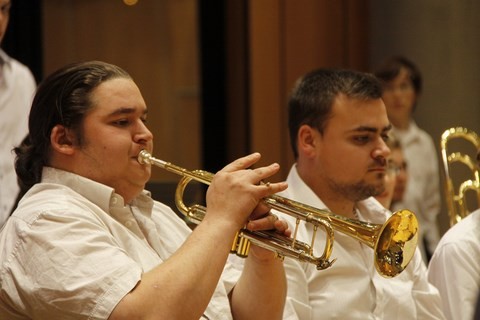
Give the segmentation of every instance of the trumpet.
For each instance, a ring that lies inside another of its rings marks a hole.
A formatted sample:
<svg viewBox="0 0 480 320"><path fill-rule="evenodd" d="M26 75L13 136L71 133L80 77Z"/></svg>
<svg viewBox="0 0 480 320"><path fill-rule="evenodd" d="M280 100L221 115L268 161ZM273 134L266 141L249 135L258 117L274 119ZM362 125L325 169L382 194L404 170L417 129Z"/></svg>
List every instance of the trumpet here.
<svg viewBox="0 0 480 320"><path fill-rule="evenodd" d="M245 229L238 230L233 243L231 252L243 257L247 256L250 243L274 252L279 258L287 257L314 264L319 271L331 266L336 260L330 260L334 239L334 229L351 237L365 244L374 250L374 263L378 273L387 278L394 277L403 271L414 256L418 238L418 222L414 213L408 210L401 210L394 213L383 225L364 222L348 218L289 199L276 195L271 195L261 200L270 208L291 216L296 219L296 225L291 237L282 236L272 231L252 231ZM201 170L190 171L165 161L154 158L147 150L142 150L138 156L138 163L154 165L181 176L175 194L175 202L179 210L192 222L197 224L201 222L206 213L206 207L196 204L187 207L183 201L183 194L186 187L192 180L209 185L214 177L212 173ZM301 221L312 225L313 232L310 244L305 243L296 239L299 225ZM325 247L322 256L316 256L313 251L317 231L320 226L326 233Z"/></svg>

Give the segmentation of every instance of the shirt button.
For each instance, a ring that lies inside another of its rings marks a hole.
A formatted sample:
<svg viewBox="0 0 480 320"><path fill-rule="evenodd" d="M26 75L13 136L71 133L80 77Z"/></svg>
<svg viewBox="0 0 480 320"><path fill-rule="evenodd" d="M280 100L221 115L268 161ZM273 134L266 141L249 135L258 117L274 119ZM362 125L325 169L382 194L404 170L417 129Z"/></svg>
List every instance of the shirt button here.
<svg viewBox="0 0 480 320"><path fill-rule="evenodd" d="M127 228L131 228L133 226L133 222L129 220L130 221L126 221L125 224L125 225Z"/></svg>

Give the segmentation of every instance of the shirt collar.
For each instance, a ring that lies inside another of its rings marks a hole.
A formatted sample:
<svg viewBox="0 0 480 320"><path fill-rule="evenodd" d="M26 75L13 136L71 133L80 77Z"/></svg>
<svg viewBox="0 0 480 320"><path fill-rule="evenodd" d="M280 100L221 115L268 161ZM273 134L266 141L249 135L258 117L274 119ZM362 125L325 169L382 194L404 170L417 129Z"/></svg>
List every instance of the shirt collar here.
<svg viewBox="0 0 480 320"><path fill-rule="evenodd" d="M106 212L110 212L112 207L124 207L125 205L123 197L116 193L114 189L110 187L92 180L76 174L51 167L44 167L42 174L42 183L50 183L61 184L72 189L99 207ZM150 214L153 207L153 201L151 198L149 191L144 190L143 192L132 201L132 205L139 207L143 211Z"/></svg>
<svg viewBox="0 0 480 320"><path fill-rule="evenodd" d="M399 129L394 127L392 130L393 134L399 139L402 145L402 146L407 145L419 138L419 134L420 130L415 121L411 120L407 129Z"/></svg>
<svg viewBox="0 0 480 320"><path fill-rule="evenodd" d="M3 49L0 49L0 65L2 66L8 63L10 63L11 58L9 57Z"/></svg>

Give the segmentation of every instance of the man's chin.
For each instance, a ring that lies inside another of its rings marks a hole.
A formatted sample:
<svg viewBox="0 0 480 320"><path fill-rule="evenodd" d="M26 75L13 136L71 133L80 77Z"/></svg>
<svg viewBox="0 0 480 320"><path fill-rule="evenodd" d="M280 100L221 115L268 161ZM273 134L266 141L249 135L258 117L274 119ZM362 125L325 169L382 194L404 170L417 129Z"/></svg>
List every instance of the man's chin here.
<svg viewBox="0 0 480 320"><path fill-rule="evenodd" d="M375 196L373 197L378 196L384 195L385 191L385 188L376 188L375 190L374 188L374 193L376 193L371 196Z"/></svg>
<svg viewBox="0 0 480 320"><path fill-rule="evenodd" d="M369 190L369 196L375 197L380 196L386 191L385 186L384 188L383 184L373 184L375 185L371 185L367 190Z"/></svg>

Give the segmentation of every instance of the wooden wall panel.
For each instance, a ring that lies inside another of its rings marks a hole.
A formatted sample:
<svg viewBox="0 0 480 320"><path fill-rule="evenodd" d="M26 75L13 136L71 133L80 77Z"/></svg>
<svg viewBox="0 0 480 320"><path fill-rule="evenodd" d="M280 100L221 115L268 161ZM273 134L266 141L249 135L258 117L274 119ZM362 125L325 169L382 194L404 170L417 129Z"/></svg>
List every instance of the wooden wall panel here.
<svg viewBox="0 0 480 320"><path fill-rule="evenodd" d="M259 151L262 155L262 165L274 162L281 162L282 153L279 147L284 141L284 131L282 127L282 114L279 110L279 106L283 103L284 87L282 64L282 25L281 16L282 8L279 1L272 0L256 1L249 1L249 11L248 15L249 25L249 79L250 101L250 145L251 151Z"/></svg>
<svg viewBox="0 0 480 320"><path fill-rule="evenodd" d="M369 37L370 17L368 1L366 0L358 1L350 0L346 2L345 14L346 12L346 24L347 24L345 37L346 41L346 55L345 66L348 67L357 69L366 72L370 72L369 63L369 55L370 41Z"/></svg>

